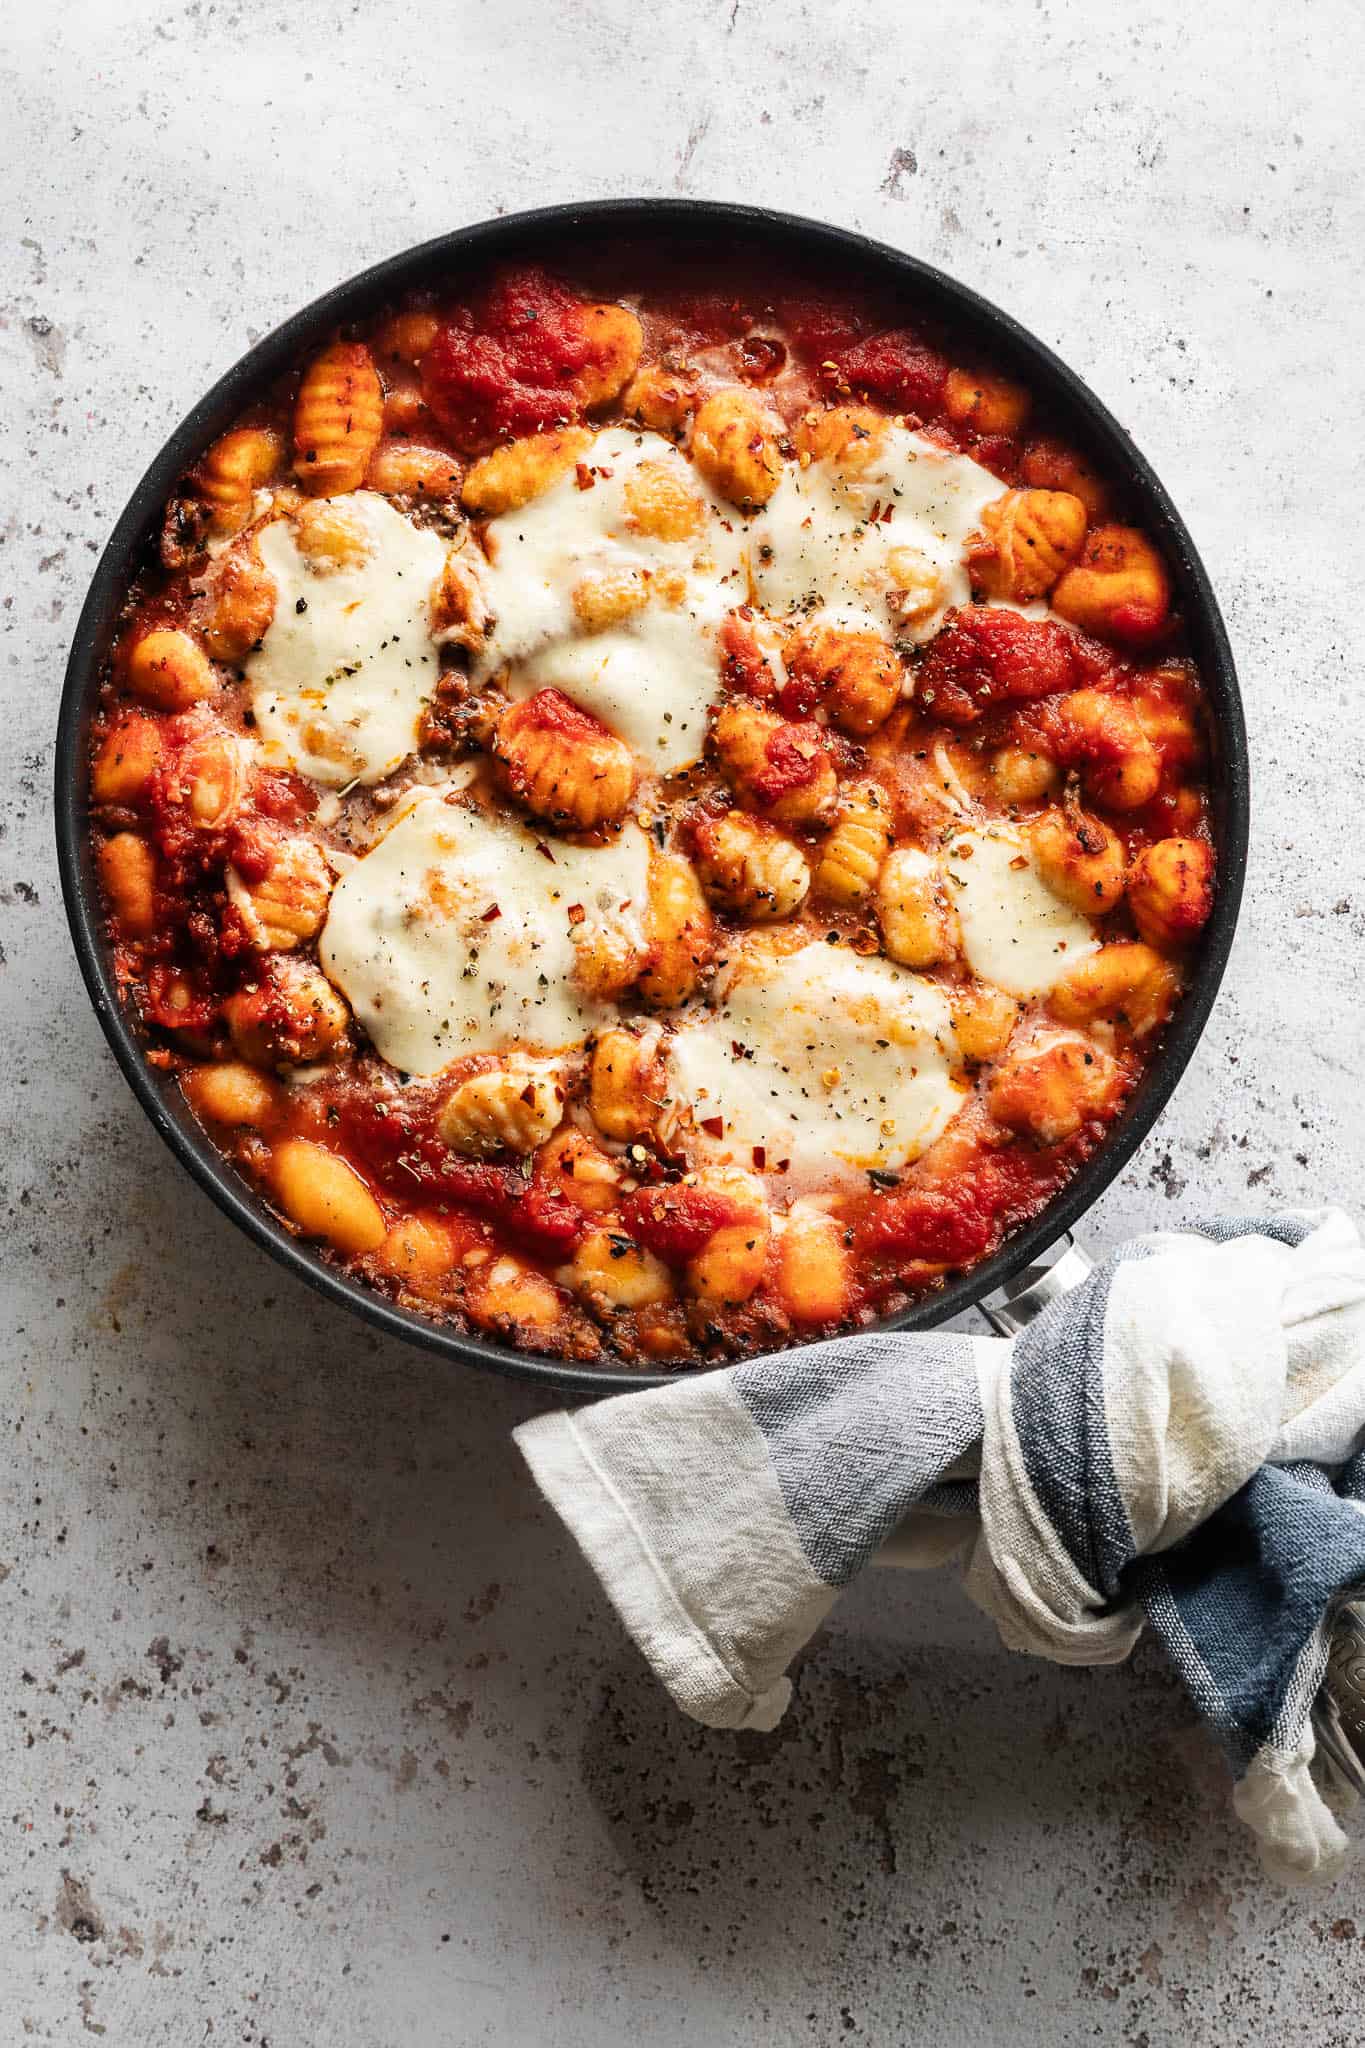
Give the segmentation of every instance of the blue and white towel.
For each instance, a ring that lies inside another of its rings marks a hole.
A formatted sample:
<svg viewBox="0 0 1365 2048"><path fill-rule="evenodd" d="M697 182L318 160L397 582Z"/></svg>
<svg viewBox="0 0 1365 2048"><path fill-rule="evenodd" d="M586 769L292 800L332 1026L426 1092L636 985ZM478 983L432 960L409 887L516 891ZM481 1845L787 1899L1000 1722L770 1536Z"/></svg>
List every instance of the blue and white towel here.
<svg viewBox="0 0 1365 2048"><path fill-rule="evenodd" d="M961 1556L966 1588L1012 1648L1074 1665L1121 1661L1150 1620L1200 1712L1228 1750L1237 1778L1233 1802L1279 1875L1321 1875L1341 1863L1346 1840L1314 1776L1310 1711L1324 1674L1331 1623L1340 1601L1365 1581L1365 1249L1349 1217L1329 1210L1143 1237L1119 1249L1014 1340L948 1334L858 1334L531 1421L515 1433L541 1489L577 1539L624 1623L681 1709L708 1726L771 1728L791 1697L786 1669L849 1582L872 1562L927 1566Z"/></svg>

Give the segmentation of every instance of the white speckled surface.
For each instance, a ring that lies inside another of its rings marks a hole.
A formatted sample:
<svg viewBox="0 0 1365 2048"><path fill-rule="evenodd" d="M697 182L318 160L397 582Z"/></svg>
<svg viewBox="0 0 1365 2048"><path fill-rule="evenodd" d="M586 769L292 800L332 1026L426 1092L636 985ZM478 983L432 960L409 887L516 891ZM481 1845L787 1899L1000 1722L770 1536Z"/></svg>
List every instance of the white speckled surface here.
<svg viewBox="0 0 1365 2048"><path fill-rule="evenodd" d="M1052 341L1116 409L1175 492L1223 596L1247 695L1257 771L1256 849L1243 928L1215 1023L1166 1120L1092 1220L1097 1240L1206 1209L1365 1194L1358 969L1364 913L1352 524L1362 437L1362 68L1357 7L1022 5L534 0L481 4L70 0L60 10L13 1L0 18L4 119L0 358L4 802L0 815L4 1387L0 1517L0 2040L126 2044L506 2048L875 2042L1356 2043L1365 2001L1365 1921L1357 1874L1306 1900L1263 1888L1225 1811L1221 1769L1154 1655L1112 1672L1064 1672L1010 1660L940 1581L860 1588L807 1662L789 1722L773 1737L712 1736L680 1722L656 1693L532 1495L506 1437L529 1397L377 1341L248 1250L164 1156L114 1069L80 989L59 909L46 787L64 651L95 553L152 451L202 387L285 312L367 261L470 218L556 198L665 190L766 200L862 227L955 270Z"/></svg>

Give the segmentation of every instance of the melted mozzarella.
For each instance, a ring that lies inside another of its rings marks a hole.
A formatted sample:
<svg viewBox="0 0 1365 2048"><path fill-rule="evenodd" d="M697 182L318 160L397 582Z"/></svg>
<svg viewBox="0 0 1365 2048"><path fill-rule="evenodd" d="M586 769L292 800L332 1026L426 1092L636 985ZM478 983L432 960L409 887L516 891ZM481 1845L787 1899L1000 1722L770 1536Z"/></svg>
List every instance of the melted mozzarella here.
<svg viewBox="0 0 1365 2048"><path fill-rule="evenodd" d="M715 1015L681 1023L671 1046L671 1069L680 1103L693 1105L696 1120L722 1118L722 1136L699 1135L706 1156L751 1166L754 1146L763 1147L769 1169L788 1159L796 1176L827 1175L832 1168L897 1170L935 1141L965 1099L949 1073L957 1055L949 1005L936 986L883 959L865 959L848 949L817 942L781 956L753 948L739 960Z"/></svg>
<svg viewBox="0 0 1365 2048"><path fill-rule="evenodd" d="M417 745L419 713L438 676L439 657L430 637L429 599L446 554L436 534L415 527L376 493L360 492L338 500L363 525L369 545L368 558L350 567L315 564L302 554L288 520L271 521L258 533L257 551L277 590L275 615L259 649L245 664L256 726L265 759L292 767L328 786L376 782L394 769Z"/></svg>
<svg viewBox="0 0 1365 2048"><path fill-rule="evenodd" d="M385 1060L407 1073L431 1076L462 1054L526 1047L549 1053L577 1045L612 1012L582 993L573 976L579 948L598 941L633 954L643 947L648 871L648 841L634 825L604 848L581 848L555 841L548 860L535 833L511 819L427 792L337 884L320 942L319 957Z"/></svg>
<svg viewBox="0 0 1365 2048"><path fill-rule="evenodd" d="M985 506L1000 497L1006 487L983 467L904 429L888 426L869 462L855 473L844 472L832 458L813 462L806 469L788 468L770 502L750 528L755 601L768 609L816 614L836 625L920 641L934 632L946 607L967 602L971 592L963 552ZM909 624L897 613L892 598L902 566L890 558L900 549L922 564L926 576L937 579L927 612Z"/></svg>
<svg viewBox="0 0 1365 2048"><path fill-rule="evenodd" d="M584 490L572 472L527 506L491 520L485 536L490 561L479 578L493 620L479 671L484 678L507 666L506 690L516 699L553 684L617 731L650 768L667 775L701 756L708 707L721 693L716 631L727 612L748 600L746 552L739 516L711 493L697 471L672 443L655 434L612 428L598 435L584 460L595 481ZM630 506L630 488L646 465L657 465L699 502L698 530L682 540L665 540L640 531ZM602 632L585 632L573 602L573 590L589 581L633 577L650 593L645 606Z"/></svg>
<svg viewBox="0 0 1365 2048"><path fill-rule="evenodd" d="M1077 962L1098 950L1099 942L1088 919L1052 894L1035 868L1025 835L1004 824L962 830L952 837L943 858L961 923L966 961L974 973L1010 994L1025 997L1046 991Z"/></svg>

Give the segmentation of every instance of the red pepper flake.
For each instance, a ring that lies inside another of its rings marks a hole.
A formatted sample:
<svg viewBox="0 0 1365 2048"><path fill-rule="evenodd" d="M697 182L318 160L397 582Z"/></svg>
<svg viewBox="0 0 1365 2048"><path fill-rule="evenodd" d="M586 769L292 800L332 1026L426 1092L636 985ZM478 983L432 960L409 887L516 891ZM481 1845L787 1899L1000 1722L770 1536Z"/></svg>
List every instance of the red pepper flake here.
<svg viewBox="0 0 1365 2048"><path fill-rule="evenodd" d="M876 523L881 519L882 503L880 496L874 499L868 516L870 523Z"/></svg>
<svg viewBox="0 0 1365 2048"><path fill-rule="evenodd" d="M724 1128L724 1122L721 1115L702 1119L700 1125L701 1129L718 1140L723 1136Z"/></svg>
<svg viewBox="0 0 1365 2048"><path fill-rule="evenodd" d="M778 1161L775 1170L779 1173L785 1173L790 1169L791 1161L789 1158Z"/></svg>
<svg viewBox="0 0 1365 2048"><path fill-rule="evenodd" d="M881 523L890 523L894 516L894 504L888 503L883 510L881 514Z"/></svg>
<svg viewBox="0 0 1365 2048"><path fill-rule="evenodd" d="M575 474L576 486L579 491L586 491L594 487L596 479L591 469L587 464L580 462L575 465Z"/></svg>
<svg viewBox="0 0 1365 2048"><path fill-rule="evenodd" d="M502 915L500 907L495 901L481 915L481 921L487 923L495 921Z"/></svg>
<svg viewBox="0 0 1365 2048"><path fill-rule="evenodd" d="M540 854L548 861L554 864L554 856L547 844L543 841L537 841L535 850Z"/></svg>
<svg viewBox="0 0 1365 2048"><path fill-rule="evenodd" d="M567 913L569 921L572 925L580 925L585 921L586 915L585 907L579 902L568 906Z"/></svg>
<svg viewBox="0 0 1365 2048"><path fill-rule="evenodd" d="M763 1170L766 1164L766 1148L760 1144L752 1147L752 1163L756 1169Z"/></svg>

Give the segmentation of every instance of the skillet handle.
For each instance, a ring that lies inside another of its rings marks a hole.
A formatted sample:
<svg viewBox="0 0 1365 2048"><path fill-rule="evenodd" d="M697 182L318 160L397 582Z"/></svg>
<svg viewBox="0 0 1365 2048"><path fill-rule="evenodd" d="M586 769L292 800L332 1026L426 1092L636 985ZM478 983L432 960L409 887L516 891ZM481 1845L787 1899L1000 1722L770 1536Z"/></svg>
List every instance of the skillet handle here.
<svg viewBox="0 0 1365 2048"><path fill-rule="evenodd" d="M1365 1600L1344 1602L1335 1619L1326 1674L1310 1716L1320 1751L1355 1795L1365 1798ZM1043 1260L1021 1271L1001 1289L978 1305L998 1335L1012 1338L1025 1328L1050 1304L1082 1281L1095 1263L1069 1232Z"/></svg>
<svg viewBox="0 0 1365 2048"><path fill-rule="evenodd" d="M1055 1300L1083 1281L1096 1263L1069 1232L1041 1260L1018 1273L1000 1289L980 1302L978 1307L999 1336L1014 1337Z"/></svg>
<svg viewBox="0 0 1365 2048"><path fill-rule="evenodd" d="M1354 1794L1365 1797L1365 1602L1347 1601L1338 1614L1333 1631L1327 1670L1312 1713L1312 1724L1319 1745Z"/></svg>

